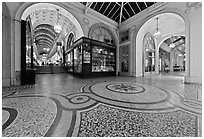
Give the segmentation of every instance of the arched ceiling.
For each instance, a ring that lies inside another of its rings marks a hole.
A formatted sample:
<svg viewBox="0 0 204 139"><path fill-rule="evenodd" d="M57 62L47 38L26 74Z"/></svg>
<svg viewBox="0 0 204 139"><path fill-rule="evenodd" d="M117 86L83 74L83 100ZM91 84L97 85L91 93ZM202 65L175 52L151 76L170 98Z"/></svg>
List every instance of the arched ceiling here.
<svg viewBox="0 0 204 139"><path fill-rule="evenodd" d="M185 54L185 36L172 36L170 37L163 42L164 43L166 43L169 48L172 43L174 46L174 47L170 49L176 51L177 51L182 54Z"/></svg>
<svg viewBox="0 0 204 139"><path fill-rule="evenodd" d="M62 28L64 33L69 32L69 31L74 25L70 19L69 19L65 16L59 11L59 16L57 16L57 9L42 9L44 8L37 10L30 14L30 16L32 23L32 27L34 28L39 25L42 24L48 24L54 26L57 22L57 18L59 19L58 24L59 22L59 26L60 24Z"/></svg>
<svg viewBox="0 0 204 139"><path fill-rule="evenodd" d="M58 19L58 23L62 28L62 34L66 34L70 32L70 31L74 26L74 24L65 16L61 14L60 13L58 17L57 15L57 11L52 9L45 9L43 8L32 12L29 16L32 26L33 30L34 40L36 44L38 53L41 54L49 54L53 47L60 34L57 34L54 30L54 25L58 24L57 23L57 19Z"/></svg>
<svg viewBox="0 0 204 139"><path fill-rule="evenodd" d="M183 35L185 32L185 25L184 21L179 15L172 13L162 13L164 14L160 14L154 17L153 17L146 22L145 23L142 27L142 30L150 32L153 35L156 30L157 26L157 22L156 18L158 17L158 29L161 30L161 37L168 37L174 35Z"/></svg>
<svg viewBox="0 0 204 139"><path fill-rule="evenodd" d="M55 45L57 40L58 40L62 37L67 35L74 28L83 34L82 30L78 22L75 18L74 16L64 9L54 4L48 3L34 3L26 9L21 17L22 20L25 20L30 21L31 25L32 25L33 37L36 47L38 54L49 54L52 50ZM58 24L62 27L62 32L59 34L54 31L54 27L57 23ZM59 13L57 15L57 9L59 9ZM29 20L26 19L30 18L29 19Z"/></svg>

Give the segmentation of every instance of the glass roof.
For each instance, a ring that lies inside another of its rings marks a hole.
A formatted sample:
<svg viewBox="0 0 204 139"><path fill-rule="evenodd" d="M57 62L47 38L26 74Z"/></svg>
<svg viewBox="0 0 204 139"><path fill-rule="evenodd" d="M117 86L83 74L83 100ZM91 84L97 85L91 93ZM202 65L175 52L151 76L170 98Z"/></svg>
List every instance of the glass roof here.
<svg viewBox="0 0 204 139"><path fill-rule="evenodd" d="M154 2L81 2L82 4L86 6L87 9L90 8L96 11L113 20L117 22L117 23L121 23L133 16L146 9L156 3Z"/></svg>

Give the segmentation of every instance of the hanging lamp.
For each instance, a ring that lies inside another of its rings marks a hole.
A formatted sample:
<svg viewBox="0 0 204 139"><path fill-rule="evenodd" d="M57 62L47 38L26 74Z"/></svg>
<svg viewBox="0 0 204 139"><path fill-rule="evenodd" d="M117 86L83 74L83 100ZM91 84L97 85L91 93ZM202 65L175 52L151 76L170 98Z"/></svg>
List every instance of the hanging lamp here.
<svg viewBox="0 0 204 139"><path fill-rule="evenodd" d="M156 21L157 19L156 31L154 33L154 38L157 38L161 37L161 31L159 29L159 18L157 16Z"/></svg>
<svg viewBox="0 0 204 139"><path fill-rule="evenodd" d="M54 31L59 34L60 33L62 32L62 29L60 25L59 24L59 9L57 9L57 22L54 26Z"/></svg>

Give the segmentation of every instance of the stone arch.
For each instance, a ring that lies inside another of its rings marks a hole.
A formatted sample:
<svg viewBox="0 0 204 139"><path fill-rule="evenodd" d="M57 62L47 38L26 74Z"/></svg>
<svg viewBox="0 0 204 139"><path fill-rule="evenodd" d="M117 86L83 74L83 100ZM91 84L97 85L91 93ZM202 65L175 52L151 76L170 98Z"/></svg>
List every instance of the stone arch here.
<svg viewBox="0 0 204 139"><path fill-rule="evenodd" d="M88 37L91 38L91 34L92 34L94 30L100 27L104 27L106 29L110 32L114 40L114 44L117 45L117 38L115 32L113 32L113 31L108 25L101 23L96 23L98 24L94 24L91 28L88 33Z"/></svg>
<svg viewBox="0 0 204 139"><path fill-rule="evenodd" d="M137 42L137 40L138 34L143 25L149 20L154 17L161 14L168 13L172 13L177 15L181 17L183 20L185 24L185 31L186 35L185 33L186 41L186 66L185 77L183 78L190 76L190 67L189 69L190 65L190 23L188 18L186 14L183 12L177 9L170 8L166 7L168 8L158 11L157 11L153 14L149 16L140 22L140 23L137 28L134 34L133 33L133 38L132 38L134 42L133 41L133 46L136 46ZM134 65L135 64L134 68L135 76L141 76L143 75L140 74L138 75L137 72L136 66L137 64L135 61ZM135 49L135 53L137 53L136 48L133 49Z"/></svg>
<svg viewBox="0 0 204 139"><path fill-rule="evenodd" d="M28 3L24 3L18 7L18 10L16 12L14 22L15 22L14 25L15 29L12 30L14 35L13 35L14 40L11 40L14 42L11 42L15 45L14 52L14 57L15 57L13 61L14 61L15 65L13 70L17 73L14 74L18 75L14 78L17 78L18 82L15 84L20 84L20 80L21 62L21 58L20 60L21 54L21 36L21 22L22 16L24 17L23 18L27 16L22 14L24 14L25 10L32 6L32 5L37 4L43 4L39 2L30 2ZM74 20L76 21L77 25L76 25L79 29L79 31L77 32L81 33L81 37L82 35L83 37L84 33L82 26L81 26L79 21L74 17L72 11L69 11L67 7L62 3L49 2L49 4L55 5L56 6L63 10L63 12L68 13L64 15L71 15Z"/></svg>
<svg viewBox="0 0 204 139"><path fill-rule="evenodd" d="M172 36L168 36L164 38L163 38L159 44L158 45L158 50L160 48L162 43L166 40ZM185 37L187 35L183 34L178 34L176 35L172 35L175 36L184 36Z"/></svg>
<svg viewBox="0 0 204 139"><path fill-rule="evenodd" d="M64 4L60 3L50 2L49 3L51 6L57 8L55 7L59 8L63 15L64 15L70 18L70 20L72 20L75 24L75 25L79 30L82 34L83 37L84 33L84 32L81 25L80 24L80 23L77 18L74 17L72 11L69 11ZM31 7L35 5L36 3L37 5L40 4L38 5L45 4L46 4L46 2L42 3L38 2L40 3L32 2L28 2L30 3L23 3L18 9L15 16L15 19L19 21L22 19L26 20L24 19L28 16L29 12L27 13L25 13L26 10Z"/></svg>
<svg viewBox="0 0 204 139"><path fill-rule="evenodd" d="M72 44L74 42L76 37L74 32L70 32L67 36L66 38L66 42L65 45L66 49L64 50L68 50L68 45L70 45L72 45L67 43L71 43L70 40L71 42L70 38L72 35L73 39L73 40ZM70 47L71 46L69 46L69 47Z"/></svg>

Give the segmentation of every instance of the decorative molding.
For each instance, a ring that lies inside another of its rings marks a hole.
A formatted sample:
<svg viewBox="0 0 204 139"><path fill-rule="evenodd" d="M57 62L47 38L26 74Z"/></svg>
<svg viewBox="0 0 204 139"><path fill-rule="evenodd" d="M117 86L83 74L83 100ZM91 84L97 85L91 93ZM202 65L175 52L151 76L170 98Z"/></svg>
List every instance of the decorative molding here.
<svg viewBox="0 0 204 139"><path fill-rule="evenodd" d="M110 34L110 36L111 36L113 40L113 44L117 45L116 44L117 39L116 36L117 38L116 33L114 36L114 31L110 26L103 23L98 23L94 24L91 28L88 33L88 37L91 38L92 38L92 35L95 29L100 28L101 28L101 27L106 29Z"/></svg>
<svg viewBox="0 0 204 139"><path fill-rule="evenodd" d="M117 29L119 28L115 29L116 34L119 40L119 29Z"/></svg>
<svg viewBox="0 0 204 139"><path fill-rule="evenodd" d="M83 18L83 23L86 23L84 24L89 25L89 20L87 18Z"/></svg>
<svg viewBox="0 0 204 139"><path fill-rule="evenodd" d="M202 5L202 3L200 2L187 2L186 4L187 10L186 8L185 13L188 13L186 14L190 13L192 8L196 9L195 10L199 9Z"/></svg>
<svg viewBox="0 0 204 139"><path fill-rule="evenodd" d="M131 28L132 33L133 32L136 31L136 25L133 25Z"/></svg>

